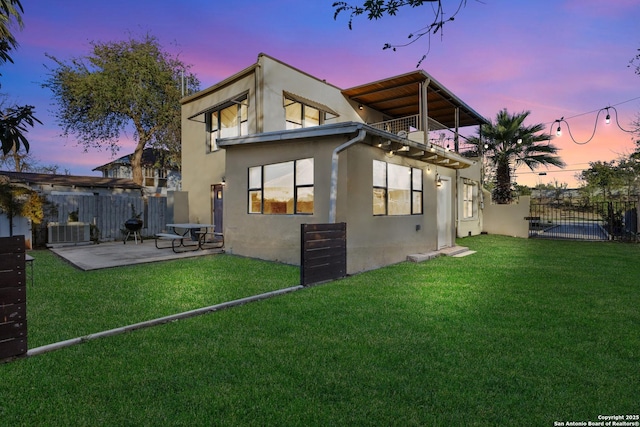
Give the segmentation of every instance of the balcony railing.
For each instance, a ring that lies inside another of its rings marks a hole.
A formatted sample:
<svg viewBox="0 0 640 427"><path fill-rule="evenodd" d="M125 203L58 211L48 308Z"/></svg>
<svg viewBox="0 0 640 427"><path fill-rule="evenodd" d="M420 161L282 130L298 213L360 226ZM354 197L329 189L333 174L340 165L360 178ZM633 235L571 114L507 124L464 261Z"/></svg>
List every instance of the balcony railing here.
<svg viewBox="0 0 640 427"><path fill-rule="evenodd" d="M478 151L476 146L465 142L465 139L459 136L457 151L455 145L455 132L435 120L429 118L429 142L430 144L454 151L455 150L460 154L466 157L474 157L478 156ZM376 123L369 125L375 128L398 135L401 132L406 132L408 136L413 132L421 131L420 124L419 115L414 115ZM425 141L418 141L424 143Z"/></svg>
<svg viewBox="0 0 640 427"><path fill-rule="evenodd" d="M419 115L414 115L386 121L373 124L369 125L377 129L396 134L400 132L406 132L408 133L419 130Z"/></svg>

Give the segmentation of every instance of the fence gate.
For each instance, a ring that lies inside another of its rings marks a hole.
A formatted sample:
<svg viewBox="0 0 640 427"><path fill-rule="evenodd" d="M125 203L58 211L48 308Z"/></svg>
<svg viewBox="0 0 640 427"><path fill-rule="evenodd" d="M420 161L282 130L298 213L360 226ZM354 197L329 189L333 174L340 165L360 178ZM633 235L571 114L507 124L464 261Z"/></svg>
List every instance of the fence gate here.
<svg viewBox="0 0 640 427"><path fill-rule="evenodd" d="M24 235L0 238L0 361L26 355L27 351L26 295L25 246L25 240Z"/></svg>
<svg viewBox="0 0 640 427"><path fill-rule="evenodd" d="M346 223L338 223L336 224L301 224L301 285L307 285L335 279L346 276Z"/></svg>
<svg viewBox="0 0 640 427"><path fill-rule="evenodd" d="M538 238L567 239L580 240L603 241L613 240L638 242L638 201L615 201L593 202L588 204L572 203L566 200L560 200L547 203L530 203L530 216L526 218L529 222L529 238Z"/></svg>

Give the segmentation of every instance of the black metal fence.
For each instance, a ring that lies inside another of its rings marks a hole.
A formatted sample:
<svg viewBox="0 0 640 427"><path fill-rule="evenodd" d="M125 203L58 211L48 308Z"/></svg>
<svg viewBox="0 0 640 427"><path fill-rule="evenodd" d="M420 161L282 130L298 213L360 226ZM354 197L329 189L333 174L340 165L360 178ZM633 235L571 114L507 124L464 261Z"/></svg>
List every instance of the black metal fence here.
<svg viewBox="0 0 640 427"><path fill-rule="evenodd" d="M592 202L588 204L576 204L563 200L546 203L536 203L532 201L530 205L529 228L529 237L536 238L570 239L577 240L607 241L612 240L634 242L640 241L640 237L638 233L638 201L614 201Z"/></svg>

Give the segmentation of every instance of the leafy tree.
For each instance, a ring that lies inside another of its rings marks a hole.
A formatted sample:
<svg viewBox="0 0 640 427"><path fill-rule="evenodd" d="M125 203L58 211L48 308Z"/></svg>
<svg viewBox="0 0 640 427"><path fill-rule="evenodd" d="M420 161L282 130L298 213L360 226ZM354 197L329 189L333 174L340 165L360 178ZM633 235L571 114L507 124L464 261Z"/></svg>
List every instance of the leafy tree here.
<svg viewBox="0 0 640 427"><path fill-rule="evenodd" d="M531 196L532 194L532 189L529 187L525 185L522 185L516 184L515 189L518 195L519 194L521 196Z"/></svg>
<svg viewBox="0 0 640 427"><path fill-rule="evenodd" d="M166 149L173 153L173 160L179 163L180 147L180 133L182 82L181 78L185 73L189 92L197 90L199 82L195 76L187 72L189 68L178 59L163 51L156 37L147 35L140 40L130 39L125 41L101 43L92 42L92 51L87 57L72 59L68 63L47 54L56 64L44 86L50 89L59 107L55 116L63 131L63 136L75 135L85 149L110 149L114 155L120 148L120 135L132 127L137 144L131 157L134 183L143 184L141 161L144 148L149 147Z"/></svg>
<svg viewBox="0 0 640 427"><path fill-rule="evenodd" d="M587 189L598 189L603 198L613 198L617 192L619 196L623 192L629 197L637 194L637 188L639 183L640 171L640 164L632 157L606 162L598 161L589 163L590 167L580 173L580 179L586 183L584 186Z"/></svg>
<svg viewBox="0 0 640 427"><path fill-rule="evenodd" d="M34 115L34 107L29 105L23 106L14 106L0 110L0 143L4 156L13 150L18 153L22 145L27 153L29 150L29 144L25 134L28 130L27 127L33 127L36 122L41 123ZM17 24L20 30L23 26L23 22L21 16L23 9L19 0L0 0L0 65L9 62L13 62L9 52L18 46L17 42L11 31L12 24Z"/></svg>
<svg viewBox="0 0 640 427"><path fill-rule="evenodd" d="M430 45L430 38L432 34L442 34L444 25L449 22L453 21L462 8L468 2L465 0L449 0L456 10L445 19L445 10L443 6L443 0L360 0L362 4L353 4L343 1L334 2L332 6L335 8L334 21L342 13L349 13L348 27L352 30L353 24L353 20L360 15L366 14L369 20L377 20L387 16L395 16L402 7L415 8L429 4L432 6L433 16L433 20L428 22L426 26L408 35L409 42L402 44L395 44L385 43L383 50L390 49L394 51L398 48L410 45L426 36ZM419 67L422 62L426 57L425 53L416 66Z"/></svg>
<svg viewBox="0 0 640 427"><path fill-rule="evenodd" d="M35 191L24 185L15 183L10 183L8 178L0 179L0 210L9 218L9 228L10 236L13 236L13 217L20 216L28 218L35 224L40 224L44 216L43 206L46 202L44 198Z"/></svg>
<svg viewBox="0 0 640 427"><path fill-rule="evenodd" d="M508 204L513 200L511 168L526 165L532 170L540 166L552 166L564 167L565 163L556 155L558 149L549 142L550 136L542 132L545 128L544 124L524 125L524 121L530 115L529 111L513 114L508 113L505 108L497 114L496 121L481 126L480 133L481 137L470 137L470 143L476 145L479 152L484 148L487 159L495 170L494 187L492 192L493 201L500 204Z"/></svg>

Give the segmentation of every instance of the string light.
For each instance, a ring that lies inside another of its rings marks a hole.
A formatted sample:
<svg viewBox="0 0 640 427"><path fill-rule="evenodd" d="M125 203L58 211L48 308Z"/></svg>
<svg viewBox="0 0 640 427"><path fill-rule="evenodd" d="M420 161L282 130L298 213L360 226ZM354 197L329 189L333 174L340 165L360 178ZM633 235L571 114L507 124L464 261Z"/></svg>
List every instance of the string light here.
<svg viewBox="0 0 640 427"><path fill-rule="evenodd" d="M575 139L572 134L569 123L562 117L554 121L551 126L551 130L556 123L558 124L555 135L559 138L562 134L561 124L564 123L568 131L569 135L573 142L579 145L583 145L588 143L594 138L598 125L598 121L600 114L606 111L605 123L610 125L611 121L610 108L615 114L615 121L618 128L623 131L629 133L634 133L634 131L625 129L620 125L618 118L618 114L616 108L612 106L608 106L598 110L596 117L592 134L586 141L580 142Z"/></svg>

